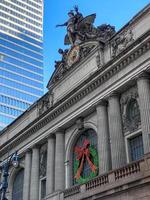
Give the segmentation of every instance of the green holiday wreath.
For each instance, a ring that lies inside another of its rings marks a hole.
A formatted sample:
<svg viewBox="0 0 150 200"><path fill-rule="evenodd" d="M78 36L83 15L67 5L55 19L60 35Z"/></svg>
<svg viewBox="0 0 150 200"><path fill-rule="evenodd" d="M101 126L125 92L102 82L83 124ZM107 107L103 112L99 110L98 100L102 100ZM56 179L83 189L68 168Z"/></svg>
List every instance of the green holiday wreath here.
<svg viewBox="0 0 150 200"><path fill-rule="evenodd" d="M91 169L90 175L88 177L84 178L80 175L80 177L78 178L73 177L75 178L77 183L80 184L86 183L86 182L90 180L96 176L97 176L98 172L98 153L96 149L92 146L90 146L88 147L90 154L90 155L92 159L93 164L96 168L95 167L95 171L92 171ZM74 175L76 175L81 164L80 160L78 159L74 159L74 164L73 162L74 168Z"/></svg>

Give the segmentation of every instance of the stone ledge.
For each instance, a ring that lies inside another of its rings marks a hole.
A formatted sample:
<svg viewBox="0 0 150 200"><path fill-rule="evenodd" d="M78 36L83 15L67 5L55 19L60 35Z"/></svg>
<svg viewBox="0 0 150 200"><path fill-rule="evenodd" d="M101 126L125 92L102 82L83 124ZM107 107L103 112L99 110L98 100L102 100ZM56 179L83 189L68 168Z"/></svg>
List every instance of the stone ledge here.
<svg viewBox="0 0 150 200"><path fill-rule="evenodd" d="M69 188L64 191L64 199L69 200L76 200L90 198L90 196L94 197L95 200L99 197L105 197L109 195L115 194L118 192L122 192L129 189L141 186L145 184L149 184L150 186L150 152L149 154L144 156L144 159L129 164L123 167L110 172L107 174L99 176L95 178L83 185L80 185ZM82 187L84 186L85 190L81 190L81 186Z"/></svg>

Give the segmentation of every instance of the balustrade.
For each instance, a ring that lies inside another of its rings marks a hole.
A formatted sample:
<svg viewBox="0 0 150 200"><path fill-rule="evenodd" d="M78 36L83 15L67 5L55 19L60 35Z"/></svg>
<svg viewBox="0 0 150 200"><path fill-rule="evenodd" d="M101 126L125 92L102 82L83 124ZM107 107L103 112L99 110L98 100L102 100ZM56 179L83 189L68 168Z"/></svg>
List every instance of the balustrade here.
<svg viewBox="0 0 150 200"><path fill-rule="evenodd" d="M93 179L86 183L86 190L91 190L89 189L95 188L102 185L107 184L109 182L108 177L108 175L102 175L104 176L99 176L94 179Z"/></svg>
<svg viewBox="0 0 150 200"><path fill-rule="evenodd" d="M132 174L136 173L140 171L140 166L139 162L135 162L135 163L130 164L122 168L117 170L114 172L115 176L115 180L117 180L121 178L126 177Z"/></svg>
<svg viewBox="0 0 150 200"><path fill-rule="evenodd" d="M141 173L141 169L140 167L143 162L145 162L144 160L140 160L129 164L123 167L100 176L95 177L97 178L92 179L86 183L82 185L80 185L74 186L68 189L64 190L64 198L71 198L71 196L73 196L77 194L79 194L90 191L90 190L95 189L99 187L106 186L107 189L107 185L109 188L111 183L112 186L112 182L114 185L116 181L116 183L121 179L127 177L131 179L125 179L132 182L133 178L132 174L133 175L143 173ZM85 190L82 190L83 186L85 187ZM135 177L136 179L136 176Z"/></svg>
<svg viewBox="0 0 150 200"><path fill-rule="evenodd" d="M66 197L74 195L80 192L80 185L76 186L75 186L65 190L64 193L64 198L66 198Z"/></svg>

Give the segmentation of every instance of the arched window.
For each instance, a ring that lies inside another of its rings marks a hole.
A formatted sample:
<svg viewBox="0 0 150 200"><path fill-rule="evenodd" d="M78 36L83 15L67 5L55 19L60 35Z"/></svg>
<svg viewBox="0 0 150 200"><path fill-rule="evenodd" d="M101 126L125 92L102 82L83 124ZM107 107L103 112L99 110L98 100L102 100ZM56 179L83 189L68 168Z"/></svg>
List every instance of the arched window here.
<svg viewBox="0 0 150 200"><path fill-rule="evenodd" d="M14 180L13 185L12 200L23 200L23 189L24 175L24 169L21 169L17 174Z"/></svg>
<svg viewBox="0 0 150 200"><path fill-rule="evenodd" d="M76 184L81 184L86 182L95 177L98 173L98 162L97 143L97 136L96 132L92 129L88 129L84 131L83 132L79 137L75 143L73 149L73 185Z"/></svg>

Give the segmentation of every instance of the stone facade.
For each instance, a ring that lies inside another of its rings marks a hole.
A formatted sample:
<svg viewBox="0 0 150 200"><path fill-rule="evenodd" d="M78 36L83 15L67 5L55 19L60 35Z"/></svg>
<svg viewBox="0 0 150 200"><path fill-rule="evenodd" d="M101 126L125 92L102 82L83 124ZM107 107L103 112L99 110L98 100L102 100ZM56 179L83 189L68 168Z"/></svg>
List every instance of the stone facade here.
<svg viewBox="0 0 150 200"><path fill-rule="evenodd" d="M4 160L15 151L17 150L20 157L20 168L16 170L10 169L11 175L9 179L8 199L13 200L13 183L16 175L19 169L24 169L23 200L39 200L37 199L54 200L102 199L111 200L150 200L150 80L150 4L140 12L125 26L117 33L110 38L106 42L99 40L91 40L80 45L80 49L85 49L86 51L83 58L71 66L58 78L59 70L57 67L48 85L49 91L14 122L1 132L0 139L0 160ZM75 143L84 131L91 129L97 133L97 146L99 165L99 175L82 184L73 185L73 148ZM142 137L141 144L143 149L143 153L141 158L137 160L131 147L134 138L138 138Z"/></svg>

